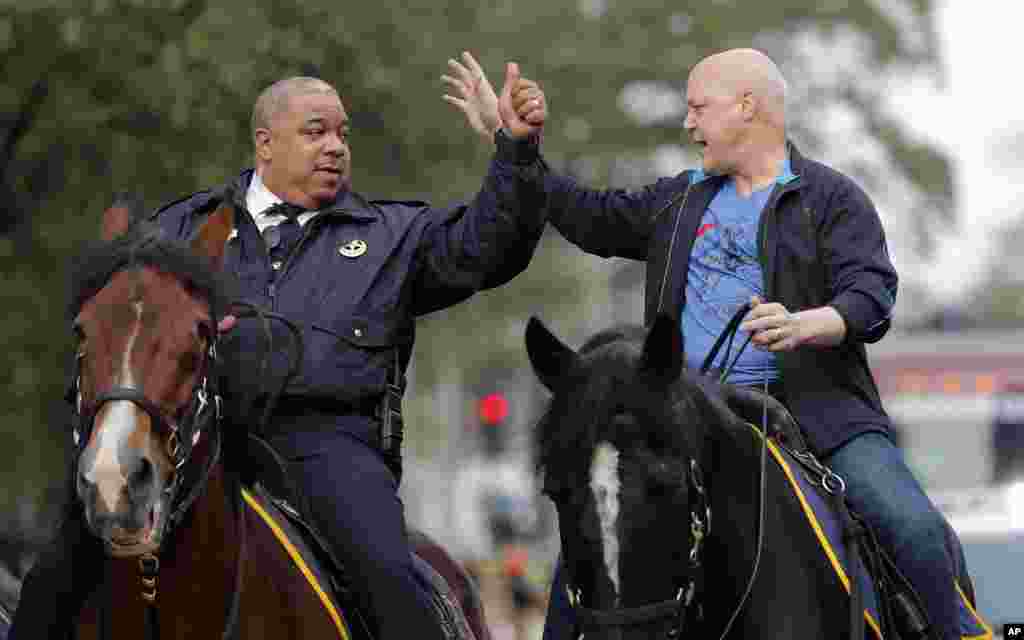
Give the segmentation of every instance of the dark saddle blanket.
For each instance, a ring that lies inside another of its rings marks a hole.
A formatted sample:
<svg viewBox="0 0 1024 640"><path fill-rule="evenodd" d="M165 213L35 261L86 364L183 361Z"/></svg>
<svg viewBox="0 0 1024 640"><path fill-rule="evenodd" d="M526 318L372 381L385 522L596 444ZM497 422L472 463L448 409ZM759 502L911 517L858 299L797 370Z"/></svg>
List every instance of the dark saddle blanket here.
<svg viewBox="0 0 1024 640"><path fill-rule="evenodd" d="M773 459L788 479L788 485L800 503L808 524L814 532L822 552L848 592L851 588L850 579L851 555L843 539L842 524L833 506L829 504L819 477L813 476L790 451L769 438L768 445ZM861 587L867 636L882 640L885 635L880 624L879 595L872 575L865 564L863 556L859 554L851 560L856 563L856 573ZM956 584L960 608L960 635L963 640L991 640L993 633L991 629L977 613L959 584Z"/></svg>
<svg viewBox="0 0 1024 640"><path fill-rule="evenodd" d="M320 599L325 608L337 624L342 638L370 638L370 631L352 596L358 585L353 585L342 563L332 552L322 536L304 515L306 505L301 494L290 481L284 462L266 442L254 437L248 447L246 479L243 498L247 506L255 512L271 530ZM476 640L456 595L446 581L426 560L412 553L414 567L421 585L431 594L434 612L445 635L450 640Z"/></svg>

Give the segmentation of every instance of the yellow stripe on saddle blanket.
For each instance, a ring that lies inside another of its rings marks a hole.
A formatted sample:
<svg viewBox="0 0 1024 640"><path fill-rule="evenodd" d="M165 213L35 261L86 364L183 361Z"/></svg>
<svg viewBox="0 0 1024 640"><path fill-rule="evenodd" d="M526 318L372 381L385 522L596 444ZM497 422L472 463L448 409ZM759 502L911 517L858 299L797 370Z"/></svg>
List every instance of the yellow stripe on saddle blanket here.
<svg viewBox="0 0 1024 640"><path fill-rule="evenodd" d="M799 465L789 452L782 449L769 437L767 444L773 458L783 472L800 504L809 524L820 544L822 550L846 591L850 594L850 581L845 563L840 559L848 556L842 541L842 532L837 516L818 491L799 469ZM992 630L968 602L959 585L955 585L960 596L960 628L962 640L992 640ZM883 636L878 621L877 594L864 566L860 563L858 570L865 605L864 618L877 640L882 640ZM761 436L760 428L750 424L757 437Z"/></svg>
<svg viewBox="0 0 1024 640"><path fill-rule="evenodd" d="M312 552L298 531L272 502L267 494L257 488L251 490L242 487L242 496L245 502L261 519L268 527L316 594L333 621L338 632L338 637L342 640L350 640L352 637L340 606L328 585L329 581L319 565L315 560Z"/></svg>

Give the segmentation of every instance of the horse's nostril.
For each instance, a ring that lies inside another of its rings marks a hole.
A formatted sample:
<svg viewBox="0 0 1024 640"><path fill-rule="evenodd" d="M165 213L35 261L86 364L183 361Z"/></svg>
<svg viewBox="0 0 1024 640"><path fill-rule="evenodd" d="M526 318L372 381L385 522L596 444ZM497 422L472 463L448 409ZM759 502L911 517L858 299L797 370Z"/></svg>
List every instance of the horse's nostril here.
<svg viewBox="0 0 1024 640"><path fill-rule="evenodd" d="M129 487L136 489L140 489L145 488L151 485L155 477L154 466L148 459L140 458L130 472L128 479Z"/></svg>

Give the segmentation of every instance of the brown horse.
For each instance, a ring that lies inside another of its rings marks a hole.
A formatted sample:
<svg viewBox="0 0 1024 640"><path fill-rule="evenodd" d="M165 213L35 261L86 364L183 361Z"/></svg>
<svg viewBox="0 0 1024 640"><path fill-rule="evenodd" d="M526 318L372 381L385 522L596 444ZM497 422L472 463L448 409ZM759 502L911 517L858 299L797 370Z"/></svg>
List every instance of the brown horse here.
<svg viewBox="0 0 1024 640"><path fill-rule="evenodd" d="M163 238L155 228L133 224L127 208L114 206L103 215L103 247L84 260L75 275L74 326L79 340L77 385L82 449L76 473L77 491L91 532L103 542L107 552L104 573L78 624L79 638L306 638L315 639L364 637L367 632L353 621L356 613L336 603L312 562L303 559L268 514L268 506L226 469L221 453L232 446L220 429L216 344L218 319L226 312L228 301L218 275L233 221L232 208L224 207L211 214L188 247ZM481 610L465 611L480 637L488 637Z"/></svg>

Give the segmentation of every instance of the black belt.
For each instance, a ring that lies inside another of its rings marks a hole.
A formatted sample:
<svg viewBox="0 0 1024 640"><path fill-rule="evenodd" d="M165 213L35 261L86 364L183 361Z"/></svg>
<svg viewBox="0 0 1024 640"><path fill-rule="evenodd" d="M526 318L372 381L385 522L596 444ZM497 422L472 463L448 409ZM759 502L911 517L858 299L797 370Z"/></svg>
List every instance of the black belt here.
<svg viewBox="0 0 1024 640"><path fill-rule="evenodd" d="M330 416L361 416L371 418L378 424L373 434L366 434L371 444L378 449L395 476L400 480L402 473L401 449L404 433L401 409L401 389L389 384L384 395L370 398L357 402L341 402L336 399L293 395L282 396L275 406L265 436L270 437L283 433L274 427L275 419L294 417L299 418L320 414ZM307 426L312 430L322 427L333 431L337 426L329 421L311 421ZM265 405L257 405L258 412L262 413ZM306 429L307 425L303 424L302 429Z"/></svg>
<svg viewBox="0 0 1024 640"><path fill-rule="evenodd" d="M272 416L301 416L313 413L333 415L359 415L369 417L379 417L381 398L366 399L358 402L342 402L336 399L311 396L286 395L279 398L274 408ZM265 405L261 403L257 408L261 413Z"/></svg>

